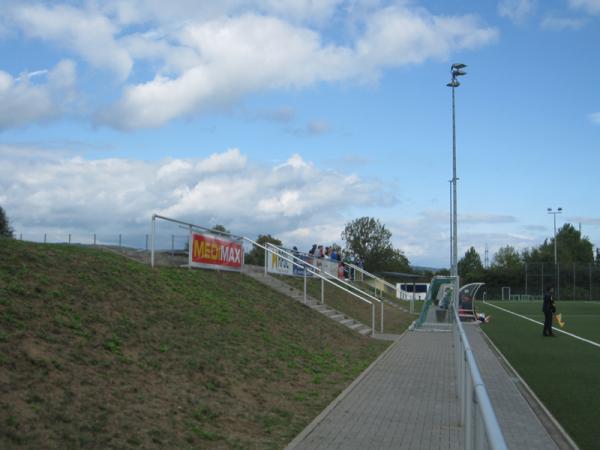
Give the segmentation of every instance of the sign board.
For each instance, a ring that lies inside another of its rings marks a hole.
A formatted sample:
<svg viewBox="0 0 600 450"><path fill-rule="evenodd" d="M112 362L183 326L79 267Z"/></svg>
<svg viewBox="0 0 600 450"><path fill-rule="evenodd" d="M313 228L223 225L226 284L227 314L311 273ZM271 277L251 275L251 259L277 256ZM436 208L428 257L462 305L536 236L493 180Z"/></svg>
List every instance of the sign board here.
<svg viewBox="0 0 600 450"><path fill-rule="evenodd" d="M211 235L192 232L190 238L190 247L191 249L189 263L191 267L198 267L224 270L241 271L243 266L244 256L243 246L241 242L232 240L222 237L217 238Z"/></svg>
<svg viewBox="0 0 600 450"><path fill-rule="evenodd" d="M272 245L268 245L269 250L267 253L267 271L270 273L289 276L295 276L304 277L304 267L300 267L301 262L297 259L294 261L298 264L292 264L290 253ZM311 264L312 262L312 258L299 255L296 257ZM311 277L313 273L307 271L306 277Z"/></svg>

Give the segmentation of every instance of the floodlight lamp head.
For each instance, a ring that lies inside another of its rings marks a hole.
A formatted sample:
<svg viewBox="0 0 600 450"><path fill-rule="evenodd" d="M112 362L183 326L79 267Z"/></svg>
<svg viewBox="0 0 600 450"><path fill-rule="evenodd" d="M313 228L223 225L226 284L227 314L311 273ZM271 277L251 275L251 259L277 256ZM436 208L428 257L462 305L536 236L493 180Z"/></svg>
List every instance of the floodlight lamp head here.
<svg viewBox="0 0 600 450"><path fill-rule="evenodd" d="M463 69L467 67L465 64L459 63L455 63L454 65L453 63L451 67L453 71Z"/></svg>
<svg viewBox="0 0 600 450"><path fill-rule="evenodd" d="M552 208L547 208L547 211L550 212L552 211Z"/></svg>
<svg viewBox="0 0 600 450"><path fill-rule="evenodd" d="M562 207L559 207L558 210L558 212L562 212Z"/></svg>
<svg viewBox="0 0 600 450"><path fill-rule="evenodd" d="M450 87L455 88L461 85L460 84L457 80L453 79L450 83L449 82L446 86Z"/></svg>
<svg viewBox="0 0 600 450"><path fill-rule="evenodd" d="M453 77L459 76L463 76L467 74L466 72L462 70L457 69L452 72Z"/></svg>

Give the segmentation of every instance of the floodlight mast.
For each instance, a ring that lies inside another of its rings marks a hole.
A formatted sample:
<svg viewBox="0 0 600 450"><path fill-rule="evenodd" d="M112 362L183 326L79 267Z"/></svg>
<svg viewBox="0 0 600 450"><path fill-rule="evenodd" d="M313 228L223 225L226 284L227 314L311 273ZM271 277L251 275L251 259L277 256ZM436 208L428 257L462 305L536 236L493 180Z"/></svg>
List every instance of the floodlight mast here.
<svg viewBox="0 0 600 450"><path fill-rule="evenodd" d="M455 109L455 90L460 84L457 79L457 77L467 75L462 69L468 67L464 64L460 63L456 63L451 65L451 81L445 86L452 87L452 93L452 173L452 206L451 210L452 216L452 224L451 228L452 240L451 263L451 272L452 276L458 276L457 259L458 250L457 229L457 180L458 180L456 172L456 142ZM459 295L457 291L455 295Z"/></svg>
<svg viewBox="0 0 600 450"><path fill-rule="evenodd" d="M553 215L554 221L554 256L555 274L556 294L556 298L559 299L559 271L557 259L557 243L556 220L556 215L562 213L562 207L558 207L555 211L551 208L547 208L547 213Z"/></svg>

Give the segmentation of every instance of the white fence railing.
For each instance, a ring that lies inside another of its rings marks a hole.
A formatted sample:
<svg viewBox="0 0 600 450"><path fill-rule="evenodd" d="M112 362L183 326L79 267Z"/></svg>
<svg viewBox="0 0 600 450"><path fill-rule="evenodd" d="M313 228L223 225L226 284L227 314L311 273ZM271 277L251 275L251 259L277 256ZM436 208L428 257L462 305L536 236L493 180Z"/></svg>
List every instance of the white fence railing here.
<svg viewBox="0 0 600 450"><path fill-rule="evenodd" d="M457 387L461 405L461 417L464 430L464 448L468 450L489 448L493 450L506 450L507 446L484 383L477 365L463 326L459 318L457 308L452 305L454 325L453 329L457 374Z"/></svg>
<svg viewBox="0 0 600 450"><path fill-rule="evenodd" d="M290 264L303 270L304 274L304 301L306 304L307 298L307 275L310 273L317 278L321 279L322 283L328 283L344 291L365 303L371 305L371 335L375 336L375 318L376 314L375 307L375 303L350 290L338 284L329 276L325 276L321 274L319 269L303 261L295 261L294 255L283 255L277 252L277 256L283 259ZM155 223L156 219L159 219L178 224L188 229L190 233L194 230L199 230L239 239L244 241L265 251L265 275L267 270L266 263L267 255L275 253L277 248L270 248L259 243L249 238L224 231L216 231L212 229L197 225L158 215L153 215L152 220L150 246L151 253L150 258L151 265L154 266L155 260L155 232L156 228ZM383 330L383 308L382 310L382 332Z"/></svg>
<svg viewBox="0 0 600 450"><path fill-rule="evenodd" d="M267 246L270 250L272 254L283 255L295 261L296 265L301 265L305 267L304 274L304 285L306 290L307 277L307 273L318 276L323 280L328 280L331 284L336 286L346 292L351 294L355 298L372 303L380 303L381 310L380 319L380 331L384 334L384 302L377 298L362 290L353 284L348 282L344 279L337 277L337 269L334 276L331 270L325 270L317 265L322 262L320 258L294 255L294 254L280 247L267 243ZM321 301L324 302L324 285L322 281L321 288ZM267 270L267 262L265 259L265 270Z"/></svg>

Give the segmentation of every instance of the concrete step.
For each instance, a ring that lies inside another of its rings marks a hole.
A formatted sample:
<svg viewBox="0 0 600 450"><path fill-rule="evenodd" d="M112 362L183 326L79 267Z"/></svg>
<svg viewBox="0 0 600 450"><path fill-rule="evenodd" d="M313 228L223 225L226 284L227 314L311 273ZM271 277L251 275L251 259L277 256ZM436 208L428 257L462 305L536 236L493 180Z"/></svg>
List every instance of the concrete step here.
<svg viewBox="0 0 600 450"><path fill-rule="evenodd" d="M357 330L361 328L362 327L366 327L363 324L359 323L355 323L347 327L353 330Z"/></svg>
<svg viewBox="0 0 600 450"><path fill-rule="evenodd" d="M349 319L344 319L339 322L342 324L348 326L353 324L356 322L352 319L348 318Z"/></svg>
<svg viewBox="0 0 600 450"><path fill-rule="evenodd" d="M336 314L329 316L332 319L341 322L346 316L343 314L339 313L337 314Z"/></svg>
<svg viewBox="0 0 600 450"><path fill-rule="evenodd" d="M359 329L358 332L363 335L367 335L371 334L371 328L367 327L366 327Z"/></svg>

